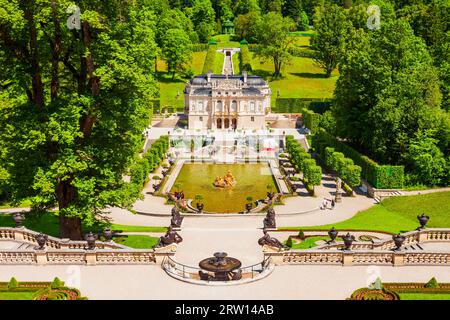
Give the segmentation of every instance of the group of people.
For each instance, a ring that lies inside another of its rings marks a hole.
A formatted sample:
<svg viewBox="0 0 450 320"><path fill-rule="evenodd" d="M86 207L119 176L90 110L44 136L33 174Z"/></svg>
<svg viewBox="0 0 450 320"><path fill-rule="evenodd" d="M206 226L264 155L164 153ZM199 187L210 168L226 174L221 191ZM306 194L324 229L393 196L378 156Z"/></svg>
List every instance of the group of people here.
<svg viewBox="0 0 450 320"><path fill-rule="evenodd" d="M330 199L324 198L324 199L320 208L322 210L328 209L328 208L333 210L334 209L336 204L334 199Z"/></svg>

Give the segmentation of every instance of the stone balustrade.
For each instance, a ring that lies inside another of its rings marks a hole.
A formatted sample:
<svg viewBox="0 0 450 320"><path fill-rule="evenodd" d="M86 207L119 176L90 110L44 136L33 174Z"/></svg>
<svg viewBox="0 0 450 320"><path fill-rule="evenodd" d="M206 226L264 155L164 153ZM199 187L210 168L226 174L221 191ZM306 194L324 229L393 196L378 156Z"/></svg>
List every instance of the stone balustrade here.
<svg viewBox="0 0 450 320"><path fill-rule="evenodd" d="M271 257L273 262L277 265L315 264L332 265L342 265L346 266L355 265L391 265L395 266L412 265L450 265L450 249L448 252L435 250L411 251L402 250L398 251L393 251L396 247L393 239L387 239L383 240L378 240L373 243L361 242L354 242L351 247L351 251L342 250L343 246L341 242L323 245L313 248L315 249L265 252L266 255ZM450 229L423 229L404 233L405 239L403 246L411 245L428 242L450 242Z"/></svg>
<svg viewBox="0 0 450 320"><path fill-rule="evenodd" d="M36 245L36 247L31 249L0 249L0 264L35 264L39 265L54 264L71 264L94 265L117 264L161 264L163 259L168 256L173 256L176 251L176 244L162 248L143 250L134 249L112 242L106 242L96 241L96 248L93 250L87 250L87 241L73 241L66 239L60 239L49 236L44 249L39 250L34 236L39 233L23 228L0 228L0 239L22 242Z"/></svg>
<svg viewBox="0 0 450 320"><path fill-rule="evenodd" d="M345 266L358 265L391 265L395 266L414 265L450 265L450 252L430 252L426 251L420 252L392 251L358 251L328 250L324 251L320 250L297 250L299 251L276 252L269 252L264 254L271 257L275 265L341 265Z"/></svg>
<svg viewBox="0 0 450 320"><path fill-rule="evenodd" d="M0 251L0 264L35 264L39 265L54 264L70 264L93 265L118 264L161 264L164 257L173 256L175 252L162 251L156 252L153 250L137 250L133 249L127 250L120 249L114 250L96 250L26 250L22 251L12 250L4 250Z"/></svg>
<svg viewBox="0 0 450 320"><path fill-rule="evenodd" d="M0 228L0 239L13 240L37 245L37 241L34 237L40 233L24 228ZM84 249L88 246L86 241L75 241L67 239L60 239L49 235L45 245L46 248L57 249ZM112 242L108 242L96 241L95 245L97 249L129 249L129 247L119 244Z"/></svg>

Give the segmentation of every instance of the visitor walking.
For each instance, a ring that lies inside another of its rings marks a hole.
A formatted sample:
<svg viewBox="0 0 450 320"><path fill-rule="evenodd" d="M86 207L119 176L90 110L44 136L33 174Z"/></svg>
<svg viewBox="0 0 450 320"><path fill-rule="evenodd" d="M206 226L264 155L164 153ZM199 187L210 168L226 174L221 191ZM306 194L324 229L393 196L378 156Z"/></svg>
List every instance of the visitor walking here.
<svg viewBox="0 0 450 320"><path fill-rule="evenodd" d="M328 201L325 197L322 203L322 206L320 208L321 210L325 210L328 206Z"/></svg>
<svg viewBox="0 0 450 320"><path fill-rule="evenodd" d="M333 198L331 201L331 209L332 211L335 207L335 201Z"/></svg>

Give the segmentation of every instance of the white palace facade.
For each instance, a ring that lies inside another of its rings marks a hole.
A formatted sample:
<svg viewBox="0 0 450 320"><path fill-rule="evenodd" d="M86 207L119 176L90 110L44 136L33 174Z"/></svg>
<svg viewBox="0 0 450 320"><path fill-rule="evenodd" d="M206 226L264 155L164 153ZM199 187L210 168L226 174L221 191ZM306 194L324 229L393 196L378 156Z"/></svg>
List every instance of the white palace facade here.
<svg viewBox="0 0 450 320"><path fill-rule="evenodd" d="M270 107L271 91L267 82L259 76L249 75L245 72L241 75L217 75L210 73L206 75L198 75L191 79L187 84L184 91L185 103L184 111L188 118L188 123L189 129L265 129L266 126L265 119L266 114L270 112Z"/></svg>

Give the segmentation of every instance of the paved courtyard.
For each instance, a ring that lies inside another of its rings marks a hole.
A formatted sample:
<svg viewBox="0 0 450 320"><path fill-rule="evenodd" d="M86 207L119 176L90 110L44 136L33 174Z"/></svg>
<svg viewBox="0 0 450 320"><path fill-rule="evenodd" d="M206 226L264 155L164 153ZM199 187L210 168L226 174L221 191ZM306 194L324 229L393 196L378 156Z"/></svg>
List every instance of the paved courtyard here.
<svg viewBox="0 0 450 320"><path fill-rule="evenodd" d="M83 266L78 267L68 266L9 266L1 265L0 270L0 281L7 281L13 276L22 281L50 281L56 276L71 285L76 283L78 273L81 292L90 299L195 299L203 300L208 299L220 300L243 299L345 299L356 289L367 285L368 280L373 282L379 274L384 282L427 282L433 275L439 282L450 282L450 273L447 267L353 267L323 266L281 266L276 268L270 276L259 281L243 285L220 287L212 287L190 284L179 281L167 276L163 270L157 266L97 266L93 267Z"/></svg>

